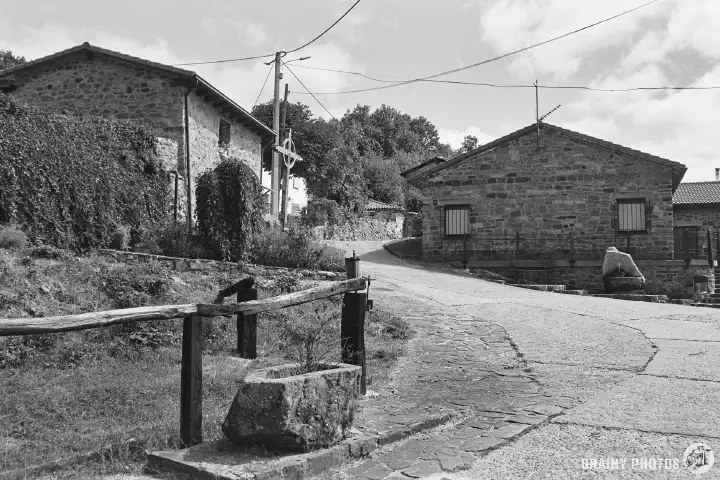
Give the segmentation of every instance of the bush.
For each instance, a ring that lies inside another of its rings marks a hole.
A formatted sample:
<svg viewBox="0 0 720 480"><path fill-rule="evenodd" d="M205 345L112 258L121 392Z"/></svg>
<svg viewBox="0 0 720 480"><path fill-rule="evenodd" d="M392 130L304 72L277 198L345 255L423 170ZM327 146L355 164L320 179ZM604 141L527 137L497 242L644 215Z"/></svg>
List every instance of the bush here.
<svg viewBox="0 0 720 480"><path fill-rule="evenodd" d="M268 265L336 271L342 271L344 267L344 251L334 247L315 241L311 228L297 223L291 223L286 233L275 230L265 230L256 240L252 258L255 263Z"/></svg>
<svg viewBox="0 0 720 480"><path fill-rule="evenodd" d="M164 226L159 232L157 236L157 244L161 253L166 256L186 258L200 258L220 260L214 253L205 243L204 238L200 235L192 235L187 233L187 227L182 224L171 223Z"/></svg>
<svg viewBox="0 0 720 480"><path fill-rule="evenodd" d="M44 110L22 105L11 97L0 94L0 129L3 140L0 145L0 222L21 222L32 243L42 242L76 251L110 245L119 223L133 228L152 225L165 216L169 209L169 174L163 170L154 154L155 134L138 124L94 117L87 119L52 114Z"/></svg>
<svg viewBox="0 0 720 480"><path fill-rule="evenodd" d="M224 157L214 169L206 171L198 177L196 191L196 208L199 232L202 236L207 247L213 251L213 257L222 260L246 261L251 253L253 241L261 228L262 222L261 185L257 176L248 165L238 159Z"/></svg>
<svg viewBox="0 0 720 480"><path fill-rule="evenodd" d="M339 363L340 348L339 344L340 334L340 310L334 301L319 301L294 308L290 311L281 326L280 339L286 357L298 365L297 370L292 374L303 374L320 370L330 363Z"/></svg>
<svg viewBox="0 0 720 480"><path fill-rule="evenodd" d="M0 248L11 249L21 249L25 247L27 240L25 233L17 228L8 226L9 227L0 228Z"/></svg>

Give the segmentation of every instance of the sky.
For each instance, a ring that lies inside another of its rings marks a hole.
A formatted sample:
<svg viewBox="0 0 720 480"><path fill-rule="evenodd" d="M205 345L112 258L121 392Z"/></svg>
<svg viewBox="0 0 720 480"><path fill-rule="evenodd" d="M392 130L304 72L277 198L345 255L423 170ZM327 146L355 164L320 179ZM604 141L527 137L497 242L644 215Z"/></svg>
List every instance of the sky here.
<svg viewBox="0 0 720 480"><path fill-rule="evenodd" d="M424 116L436 126L443 141L457 148L466 134L475 135L482 144L536 122L535 88L505 88L424 82L360 93L340 93L346 91L388 85L355 75L311 69L306 67L351 71L386 80L401 80L427 76L477 63L581 28L645 3L650 0L382 0L363 0L341 21L314 44L285 57L285 61L309 55L310 59L293 62L283 70L282 90L288 82L291 100L308 104L317 117L339 117L359 104L377 108L384 104L414 116ZM286 0L242 1L130 0L108 2L103 0L0 0L0 48L33 59L87 42L108 49L171 65L270 54L291 50L311 40L341 16L356 0ZM530 86L537 80L540 85L609 88L672 86L720 86L720 0L659 0L636 11L543 46L440 78L444 80ZM540 116L559 105L544 121L686 164L685 181L712 181L720 162L715 143L720 120L720 89L668 91L599 92L575 89L539 89ZM273 96L272 75L261 91L269 70L267 59L188 66L248 110ZM316 94L323 107L305 91L305 87Z"/></svg>

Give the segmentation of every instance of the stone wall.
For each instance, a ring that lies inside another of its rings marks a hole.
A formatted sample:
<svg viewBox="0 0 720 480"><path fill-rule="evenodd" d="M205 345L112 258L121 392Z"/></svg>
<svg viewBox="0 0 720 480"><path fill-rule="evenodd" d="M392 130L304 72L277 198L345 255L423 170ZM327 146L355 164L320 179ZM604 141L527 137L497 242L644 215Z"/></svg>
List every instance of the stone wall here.
<svg viewBox="0 0 720 480"><path fill-rule="evenodd" d="M674 226L678 227L691 226L698 226L703 227L703 230L710 228L714 231L720 229L720 205L695 206L685 205L674 205Z"/></svg>
<svg viewBox="0 0 720 480"><path fill-rule="evenodd" d="M421 184L424 195L431 200L423 209L423 257L429 260L441 260L443 248L453 240L444 236L444 208L449 205L470 204L470 233L476 237L467 243L471 259L481 258L487 248L485 241L494 237L511 237L517 232L530 236L547 236L536 241L556 242L555 236L565 235L573 229L575 233L575 248L604 252L607 247L620 244L616 231L616 200L622 198L644 198L647 204L646 221L648 233L631 235L631 253L646 254L654 258L673 258L672 167L624 154L602 146L579 141L553 130L542 129L540 139L541 149L537 149L536 134L532 133L511 141L492 150L480 153L424 179Z"/></svg>
<svg viewBox="0 0 720 480"><path fill-rule="evenodd" d="M684 295L689 296L694 290L693 277L697 275L707 275L709 280L709 292L714 292L715 277L714 270L703 260L692 261L689 267L682 260L635 260L636 264L646 279L645 292L649 294ZM554 267L552 274L552 283L573 286L578 289L585 289L593 293L605 293L602 281L602 262L587 262L595 265L583 265L581 261L579 266L572 267Z"/></svg>
<svg viewBox="0 0 720 480"><path fill-rule="evenodd" d="M28 104L57 113L65 113L82 116L94 115L123 120L132 120L151 128L160 136L175 141L177 162L173 170L185 171L181 148L183 144L183 105L182 96L185 89L173 83L172 79L157 70L104 55L80 52L20 70L13 75L19 87L10 94Z"/></svg>
<svg viewBox="0 0 720 480"><path fill-rule="evenodd" d="M97 252L100 257L113 262L131 265L138 264L159 264L166 268L177 271L214 272L227 272L231 274L242 274L272 276L289 274L308 279L327 280L343 280L347 278L345 272L314 271L313 270L246 264L242 265L237 263L202 259L193 259L163 256L144 253L122 251L107 249L101 249Z"/></svg>
<svg viewBox="0 0 720 480"><path fill-rule="evenodd" d="M190 194L193 217L195 213L195 189L197 177L207 170L217 165L221 159L221 155L226 155L238 158L249 166L259 177L261 156L262 140L260 136L244 127L240 122L222 115L218 109L201 98L193 91L188 95L189 135L191 166ZM229 123L231 127L229 149L222 149L218 148L220 124L221 119Z"/></svg>
<svg viewBox="0 0 720 480"><path fill-rule="evenodd" d="M422 236L423 220L422 215L417 213L411 212L406 212L405 215L403 229L403 237L418 237Z"/></svg>
<svg viewBox="0 0 720 480"><path fill-rule="evenodd" d="M331 225L327 224L315 227L315 234L317 238L325 240L353 241L389 240L402 238L404 229L405 215L400 212L376 211L368 211L356 221L346 223L342 225Z"/></svg>

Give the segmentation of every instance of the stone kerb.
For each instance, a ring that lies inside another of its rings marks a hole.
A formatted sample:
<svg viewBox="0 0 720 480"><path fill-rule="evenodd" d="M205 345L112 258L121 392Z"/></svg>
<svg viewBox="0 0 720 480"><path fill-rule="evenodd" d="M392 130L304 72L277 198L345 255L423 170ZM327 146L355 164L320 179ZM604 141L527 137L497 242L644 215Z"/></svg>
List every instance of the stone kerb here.
<svg viewBox="0 0 720 480"><path fill-rule="evenodd" d="M177 271L214 272L227 272L233 274L245 273L255 275L273 276L291 274L308 279L321 280L344 280L346 276L345 272L316 271L307 269L295 269L291 268L250 264L243 264L204 259L193 259L177 257L172 257L136 252L131 252L108 249L99 249L97 253L102 257L118 263L122 263L130 265L141 264L159 264L166 268Z"/></svg>

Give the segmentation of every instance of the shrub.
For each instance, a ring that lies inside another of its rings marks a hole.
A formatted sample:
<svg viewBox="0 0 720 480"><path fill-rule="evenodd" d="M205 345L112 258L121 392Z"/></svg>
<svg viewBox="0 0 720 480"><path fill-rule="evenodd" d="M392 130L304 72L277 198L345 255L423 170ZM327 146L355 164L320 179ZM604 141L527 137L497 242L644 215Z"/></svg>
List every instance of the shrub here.
<svg viewBox="0 0 720 480"><path fill-rule="evenodd" d="M205 245L204 238L200 235L192 235L187 233L187 227L183 225L174 223L169 223L160 229L157 236L157 244L161 253L166 256L188 258L203 258L219 260L222 259L216 257L210 248Z"/></svg>
<svg viewBox="0 0 720 480"><path fill-rule="evenodd" d="M0 248L11 249L23 249L28 241L24 232L14 227L9 226L7 227L0 228Z"/></svg>
<svg viewBox="0 0 720 480"><path fill-rule="evenodd" d="M111 248L117 250L127 250L129 243L129 228L122 226L117 228L113 235L110 245Z"/></svg>
<svg viewBox="0 0 720 480"><path fill-rule="evenodd" d="M123 266L112 269L103 275L102 283L105 293L112 299L114 308L131 308L156 304L160 300L164 299L169 290L171 283L169 272L159 266L150 265L132 268ZM176 331L175 322L171 321L156 322L138 322L114 327L113 331L118 335L131 344L146 346L156 346L170 342Z"/></svg>
<svg viewBox="0 0 720 480"><path fill-rule="evenodd" d="M199 232L204 238L206 245L213 250L215 258L223 260L246 261L251 252L253 242L262 225L261 187L257 176L250 167L238 159L224 157L214 169L206 171L198 177L196 191L196 210L198 221Z"/></svg>
<svg viewBox="0 0 720 480"><path fill-rule="evenodd" d="M293 268L301 268L340 271L344 268L344 251L334 247L326 245L315 240L310 227L296 223L291 223L286 233L274 230L266 230L258 236L252 258L255 263L269 265L283 266Z"/></svg>
<svg viewBox="0 0 720 480"><path fill-rule="evenodd" d="M340 335L340 310L334 301L319 301L291 309L281 326L280 339L286 357L298 365L297 370L294 374L303 374L320 370L329 363L338 363L340 351L339 343Z"/></svg>
<svg viewBox="0 0 720 480"><path fill-rule="evenodd" d="M22 105L11 97L0 94L0 129L3 139L0 145L0 222L22 222L29 239L36 243L41 239L46 243L76 251L110 244L118 224L135 228L152 225L165 216L169 209L169 174L162 169L154 152L155 134L138 124L94 117L89 119L55 115L43 110Z"/></svg>

